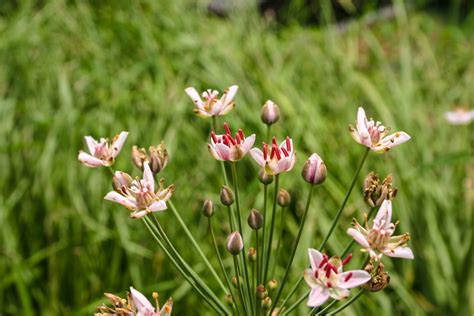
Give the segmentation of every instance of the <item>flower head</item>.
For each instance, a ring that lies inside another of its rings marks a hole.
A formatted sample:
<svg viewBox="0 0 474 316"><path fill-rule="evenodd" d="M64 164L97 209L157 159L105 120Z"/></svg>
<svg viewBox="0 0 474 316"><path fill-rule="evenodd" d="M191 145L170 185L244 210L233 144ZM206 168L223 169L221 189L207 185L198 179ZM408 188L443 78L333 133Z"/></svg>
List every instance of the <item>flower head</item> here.
<svg viewBox="0 0 474 316"><path fill-rule="evenodd" d="M270 100L267 100L263 107L262 106L261 115L261 119L263 123L267 125L271 125L275 123L279 120L280 116L280 112L279 108L277 104Z"/></svg>
<svg viewBox="0 0 474 316"><path fill-rule="evenodd" d="M389 129L382 125L381 122L367 119L364 109L360 107L358 108L356 128L349 126L350 133L356 142L365 146L378 153L383 153L398 145L399 145L407 141L411 138L406 132L396 132L387 136Z"/></svg>
<svg viewBox="0 0 474 316"><path fill-rule="evenodd" d="M154 175L158 173L166 167L169 158L167 150L163 141L157 146L150 146L149 151L150 155L149 156L144 148L138 148L137 146L133 146L132 151L132 160L136 167L143 171L143 167L144 161L149 161L151 170Z"/></svg>
<svg viewBox="0 0 474 316"><path fill-rule="evenodd" d="M343 273L343 266L347 264L351 258L350 254L346 259L342 260L338 257L329 258L313 248L308 250L311 268L305 270L304 277L306 282L311 288L311 290L307 304L308 306L315 307L322 305L330 297L336 300L341 300L349 297L349 289L353 288L368 282L371 278L370 274L363 270L354 270Z"/></svg>
<svg viewBox="0 0 474 316"><path fill-rule="evenodd" d="M109 192L105 197L105 199L121 204L133 211L131 217L136 218L140 218L152 212L162 211L167 209L166 201L170 200L175 186L171 185L168 188L164 189L163 185L164 179L160 180L159 190L155 193L155 185L153 175L149 166L148 161L145 161L143 179L138 179L133 180L128 174L118 171L115 173L113 182L115 191Z"/></svg>
<svg viewBox="0 0 474 316"><path fill-rule="evenodd" d="M246 137L240 128L236 134L235 132L235 139L232 135L227 123L224 123L224 128L226 133L222 135L216 135L213 130L211 133L211 141L208 145L208 149L212 156L216 159L222 161L238 161L244 157L248 152L253 145L255 141L255 134L253 134L248 137Z"/></svg>
<svg viewBox="0 0 474 316"><path fill-rule="evenodd" d="M235 106L233 99L238 89L238 86L234 85L225 90L221 98L219 100L218 97L219 91L208 89L202 93L202 100L195 88L191 87L186 88L185 91L192 100L195 103L196 107L194 111L198 116L203 117L221 116L226 114L232 110Z"/></svg>
<svg viewBox="0 0 474 316"><path fill-rule="evenodd" d="M283 141L278 147L275 136L274 138L273 136L270 153L268 144L263 143L263 151L257 148L250 149L250 153L252 157L257 163L259 165L264 168L265 172L271 175L274 175L291 170L293 168L296 161L296 155L291 138L287 137L285 141Z"/></svg>
<svg viewBox="0 0 474 316"><path fill-rule="evenodd" d="M391 200L385 200L382 204L374 220L371 228L369 228L366 219L366 228L362 227L354 218L353 223L354 228L348 228L347 233L352 237L369 253L371 257L379 261L384 253L386 256L410 259L415 259L412 250L406 246L410 238L409 234L407 233L397 236L392 236L398 223L391 223L392 209Z"/></svg>
<svg viewBox="0 0 474 316"><path fill-rule="evenodd" d="M458 107L451 111L445 113L445 117L448 122L453 125L464 125L468 124L473 121L474 121L474 110L468 110L464 108L460 107Z"/></svg>
<svg viewBox="0 0 474 316"><path fill-rule="evenodd" d="M95 168L101 166L110 166L113 164L115 159L121 150L126 139L129 133L124 131L117 135L111 140L101 137L99 141L90 136L85 136L86 143L89 151L89 154L81 150L78 155L78 160L83 164L88 167Z"/></svg>

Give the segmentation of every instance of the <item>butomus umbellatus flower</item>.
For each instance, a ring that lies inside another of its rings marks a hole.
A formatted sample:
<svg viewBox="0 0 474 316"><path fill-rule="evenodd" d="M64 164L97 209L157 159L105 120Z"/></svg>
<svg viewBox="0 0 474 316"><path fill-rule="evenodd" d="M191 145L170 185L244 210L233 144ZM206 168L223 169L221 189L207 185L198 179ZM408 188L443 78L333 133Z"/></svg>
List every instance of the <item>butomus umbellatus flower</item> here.
<svg viewBox="0 0 474 316"><path fill-rule="evenodd" d="M387 128L378 121L374 121L373 119L368 120L363 108L359 106L357 114L356 128L349 124L349 130L355 141L367 147L376 152L381 153L388 151L392 148L407 141L411 138L407 133L401 131L388 135L389 129Z"/></svg>
<svg viewBox="0 0 474 316"><path fill-rule="evenodd" d="M171 198L174 188L172 184L165 189L163 186L164 179L160 179L159 191L155 192L155 185L153 175L150 169L148 161L144 161L144 171L142 180L138 178L134 180L127 174L119 171L115 172L113 183L115 191L110 192L103 198L121 204L132 211L131 217L136 218L140 218L145 216L150 213L166 210L167 208L166 202Z"/></svg>
<svg viewBox="0 0 474 316"><path fill-rule="evenodd" d="M336 300L341 300L349 297L349 289L362 285L369 281L371 277L369 273L363 270L355 270L343 272L343 266L347 264L351 258L351 254L343 260L338 257L329 258L313 248L308 250L311 268L305 270L304 279L311 289L307 305L312 307L316 307L325 303L330 297Z"/></svg>
<svg viewBox="0 0 474 316"><path fill-rule="evenodd" d="M246 155L253 145L255 141L255 134L253 134L248 137L246 137L241 128L235 134L235 138L233 137L231 132L227 123L224 123L224 128L226 133L222 135L216 135L213 130L211 133L211 141L208 145L209 151L214 158L221 161L231 161L233 162L238 161Z"/></svg>
<svg viewBox="0 0 474 316"><path fill-rule="evenodd" d="M98 141L90 136L85 136L86 143L89 151L89 154L81 150L78 155L78 160L83 164L88 167L95 168L101 166L111 166L114 162L115 159L120 152L125 142L128 135L128 132L123 131L110 140L106 138L102 138Z"/></svg>
<svg viewBox="0 0 474 316"><path fill-rule="evenodd" d="M292 141L292 139L288 137L278 147L275 136L273 137L271 146L270 150L268 144L263 143L262 150L258 148L254 148L249 151L252 157L257 163L260 166L270 175L274 175L291 170L293 168L296 161L296 155Z"/></svg>
<svg viewBox="0 0 474 316"><path fill-rule="evenodd" d="M474 121L474 110L469 110L465 108L459 107L458 107L450 111L449 111L445 113L445 117L448 122L453 125L464 125L468 124L473 121Z"/></svg>
<svg viewBox="0 0 474 316"><path fill-rule="evenodd" d="M166 166L169 158L168 153L163 141L157 146L149 146L149 156L144 148L139 148L136 146L132 146L132 161L136 167L143 171L143 167L144 161L149 161L151 171L156 174L162 171Z"/></svg>
<svg viewBox="0 0 474 316"><path fill-rule="evenodd" d="M354 218L353 223L354 228L348 228L347 233L352 237L369 253L371 257L379 261L384 253L386 256L410 259L415 259L412 250L406 246L410 238L409 234L407 233L397 236L392 236L398 223L391 223L392 211L392 204L390 200L385 200L380 207L378 212L374 220L371 228L368 227L367 218L364 229Z"/></svg>
<svg viewBox="0 0 474 316"><path fill-rule="evenodd" d="M238 86L234 85L225 90L221 98L218 98L219 92L215 90L208 89L202 93L202 98L196 90L195 88L191 87L186 88L185 91L195 104L197 106L194 110L197 116L204 117L221 116L226 114L232 110L235 106L233 99L238 89Z"/></svg>

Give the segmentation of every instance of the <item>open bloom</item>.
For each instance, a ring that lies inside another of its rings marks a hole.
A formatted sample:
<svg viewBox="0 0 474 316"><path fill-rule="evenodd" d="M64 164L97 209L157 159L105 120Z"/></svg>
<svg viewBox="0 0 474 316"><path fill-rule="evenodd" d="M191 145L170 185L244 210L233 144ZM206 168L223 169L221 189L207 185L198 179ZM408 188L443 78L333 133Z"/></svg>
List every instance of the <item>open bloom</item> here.
<svg viewBox="0 0 474 316"><path fill-rule="evenodd" d="M445 113L445 117L448 122L453 125L463 125L468 124L473 121L474 121L474 110L468 110L464 108L459 107L451 111Z"/></svg>
<svg viewBox="0 0 474 316"><path fill-rule="evenodd" d="M115 173L113 181L115 191L109 192L104 198L111 201L119 203L133 211L131 217L136 218L140 218L152 212L162 211L167 209L166 201L170 200L175 186L171 185L165 189L163 187L163 178L160 182L159 190L155 193L155 185L153 175L150 169L148 161L145 161L143 179L138 179L133 180L128 174L118 171Z"/></svg>
<svg viewBox="0 0 474 316"><path fill-rule="evenodd" d="M342 260L338 257L329 258L313 248L308 250L311 268L305 270L304 277L306 282L311 288L307 306L316 307L321 305L331 297L336 300L341 300L349 297L349 289L359 286L368 282L371 278L370 274L363 270L355 270L343 272L343 266L347 264L351 258L350 254L346 259Z"/></svg>
<svg viewBox="0 0 474 316"><path fill-rule="evenodd" d="M227 123L224 123L224 128L226 133L222 135L216 135L213 130L211 133L211 142L208 146L209 151L214 158L221 161L231 161L235 162L243 158L251 148L255 141L255 134L250 135L250 136L246 138L242 130L243 129L239 129L234 138L232 135Z"/></svg>
<svg viewBox="0 0 474 316"><path fill-rule="evenodd" d="M235 106L233 99L238 89L238 86L234 85L225 90L221 98L219 100L218 97L219 91L208 89L202 93L202 100L195 88L191 87L186 88L185 91L192 100L195 103L196 107L194 111L198 116L203 117L221 116L226 114L232 110Z"/></svg>
<svg viewBox="0 0 474 316"><path fill-rule="evenodd" d="M367 119L364 109L360 107L358 108L356 128L349 126L350 132L355 141L367 147L376 152L382 153L387 151L396 146L408 141L411 137L405 132L396 132L387 136L386 136L389 129L382 125L381 122Z"/></svg>
<svg viewBox="0 0 474 316"><path fill-rule="evenodd" d="M415 259L412 250L406 246L410 238L409 234L407 233L397 236L392 236L398 223L391 223L392 211L391 200L385 200L382 204L374 220L371 228L369 228L366 220L365 228L360 225L354 218L353 223L354 228L349 228L346 232L356 240L365 250L369 252L370 256L376 260L380 260L383 254L388 256L409 259Z"/></svg>
<svg viewBox="0 0 474 316"><path fill-rule="evenodd" d="M171 314L173 302L171 297L160 310L157 298L156 299L156 312L153 306L143 294L136 290L132 287L130 287L130 292L132 300L137 312L136 315L139 316L168 316Z"/></svg>
<svg viewBox="0 0 474 316"><path fill-rule="evenodd" d="M83 151L79 151L78 160L86 166L93 168L101 166L111 166L114 162L115 159L121 150L126 139L129 133L124 131L117 135L111 140L101 137L99 141L90 136L85 136L86 143L90 154Z"/></svg>
<svg viewBox="0 0 474 316"><path fill-rule="evenodd" d="M263 151L257 148L250 149L250 153L252 157L257 163L259 165L264 168L265 172L271 175L274 175L291 170L293 168L296 161L296 154L293 146L292 139L288 137L278 146L276 142L276 138L273 136L270 153L268 148L268 144L263 143Z"/></svg>

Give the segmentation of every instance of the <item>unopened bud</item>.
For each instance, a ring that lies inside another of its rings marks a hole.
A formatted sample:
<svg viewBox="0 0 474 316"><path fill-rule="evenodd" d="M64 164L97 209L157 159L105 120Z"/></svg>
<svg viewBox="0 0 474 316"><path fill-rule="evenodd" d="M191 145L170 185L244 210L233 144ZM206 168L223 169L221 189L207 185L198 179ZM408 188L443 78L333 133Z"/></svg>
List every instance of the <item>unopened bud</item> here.
<svg viewBox="0 0 474 316"><path fill-rule="evenodd" d="M268 174L264 169L261 169L259 172L258 176L259 180L262 184L268 185L272 183L273 181L273 175Z"/></svg>
<svg viewBox="0 0 474 316"><path fill-rule="evenodd" d="M323 183L326 180L327 170L323 160L322 160L318 154L314 153L307 159L302 170L302 175L305 181L311 184L316 185Z"/></svg>
<svg viewBox="0 0 474 316"><path fill-rule="evenodd" d="M230 234L227 241L227 248L229 252L233 255L237 255L242 251L243 247L243 241L241 236L239 232L238 233L237 231Z"/></svg>
<svg viewBox="0 0 474 316"><path fill-rule="evenodd" d="M169 158L168 153L165 147L164 142L161 142L159 146L156 147L152 146L149 147L150 157L150 168L153 173L156 174L158 173L166 167Z"/></svg>
<svg viewBox="0 0 474 316"><path fill-rule="evenodd" d="M234 276L232 279L232 283L236 289L237 287L238 289L239 285L242 287L243 281L242 277L239 276L237 279L237 276Z"/></svg>
<svg viewBox="0 0 474 316"><path fill-rule="evenodd" d="M233 295L227 294L225 298L225 300L228 306L232 306L234 303L232 296Z"/></svg>
<svg viewBox="0 0 474 316"><path fill-rule="evenodd" d="M261 213L255 208L251 210L248 217L248 224L252 229L257 230L261 228L263 220Z"/></svg>
<svg viewBox="0 0 474 316"><path fill-rule="evenodd" d="M133 146L132 149L132 161L137 168L143 171L143 167L144 161L149 161L146 151L144 148L138 148L137 146Z"/></svg>
<svg viewBox="0 0 474 316"><path fill-rule="evenodd" d="M268 296L268 293L264 285L263 284L259 284L256 289L257 294L257 298L261 300L262 300Z"/></svg>
<svg viewBox="0 0 474 316"><path fill-rule="evenodd" d="M261 303L262 305L262 307L265 311L270 309L272 305L272 301L270 297L268 295L267 297L263 299Z"/></svg>
<svg viewBox="0 0 474 316"><path fill-rule="evenodd" d="M372 263L371 262L365 267L365 271L366 271L370 274L372 278L366 284L362 285L362 287L372 292L376 292L380 291L384 289L388 286L390 281L390 277L388 273L384 271L384 266L381 261L377 267L375 273L374 272L374 267Z"/></svg>
<svg viewBox="0 0 474 316"><path fill-rule="evenodd" d="M127 173L119 171L116 171L113 177L112 183L113 185L114 190L120 193L125 194L126 194L126 190L130 187L133 180Z"/></svg>
<svg viewBox="0 0 474 316"><path fill-rule="evenodd" d="M214 205L212 201L208 199L206 199L203 204L202 213L204 216L208 217L212 217L214 213Z"/></svg>
<svg viewBox="0 0 474 316"><path fill-rule="evenodd" d="M270 292L274 292L278 287L278 282L274 279L273 279L268 282L268 288Z"/></svg>
<svg viewBox="0 0 474 316"><path fill-rule="evenodd" d="M397 193L397 189L392 187L393 180L391 175L388 175L381 184L378 175L371 171L366 177L364 181L364 199L369 206L374 207L379 207L385 199L393 200Z"/></svg>
<svg viewBox="0 0 474 316"><path fill-rule="evenodd" d="M291 197L289 193L289 192L284 189L280 189L277 196L277 202L281 207L285 207L289 205L291 201Z"/></svg>
<svg viewBox="0 0 474 316"><path fill-rule="evenodd" d="M250 247L248 250L248 258L250 262L255 262L257 257L256 249L254 247Z"/></svg>
<svg viewBox="0 0 474 316"><path fill-rule="evenodd" d="M220 197L221 203L227 206L229 206L233 204L234 200L234 194L232 190L228 187L224 185L221 190L220 195Z"/></svg>
<svg viewBox="0 0 474 316"><path fill-rule="evenodd" d="M275 123L279 120L280 116L280 111L278 105L273 102L274 101L268 100L267 100L265 104L263 106L261 112L261 119L263 123L267 125L271 125Z"/></svg>

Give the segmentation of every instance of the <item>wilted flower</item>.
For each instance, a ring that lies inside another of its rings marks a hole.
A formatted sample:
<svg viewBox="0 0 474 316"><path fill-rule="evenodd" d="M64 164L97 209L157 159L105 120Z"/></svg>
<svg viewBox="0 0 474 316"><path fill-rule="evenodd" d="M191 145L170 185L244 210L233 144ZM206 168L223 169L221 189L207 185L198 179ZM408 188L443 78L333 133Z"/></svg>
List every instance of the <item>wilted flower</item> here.
<svg viewBox="0 0 474 316"><path fill-rule="evenodd" d="M160 185L159 189L155 194L155 185L153 175L147 161L145 161L143 179L136 179L130 182L131 177L125 173L117 171L114 176L113 182L115 191L109 192L105 197L105 199L119 203L133 211L131 217L136 218L140 218L152 212L162 211L167 208L166 202L171 198L174 188L173 184L164 190L163 185L164 179L160 180Z"/></svg>
<svg viewBox="0 0 474 316"><path fill-rule="evenodd" d="M376 292L380 291L384 289L388 286L390 281L390 277L388 273L384 271L384 266L382 262L379 262L375 271L373 263L370 261L364 269L371 275L371 280L362 286L364 288L372 292Z"/></svg>
<svg viewBox="0 0 474 316"><path fill-rule="evenodd" d="M353 223L354 228L349 228L346 232L356 240L365 250L369 252L370 256L379 261L384 253L388 256L409 259L415 259L412 250L406 246L410 238L409 234L407 233L397 236L392 236L398 223L391 223L392 209L391 200L385 200L382 204L373 222L372 228L368 228L367 217L364 229L354 218Z"/></svg>
<svg viewBox="0 0 474 316"><path fill-rule="evenodd" d="M311 184L316 185L323 183L326 179L327 171L325 164L318 154L314 153L307 159L302 170L302 175L305 181Z"/></svg>
<svg viewBox="0 0 474 316"><path fill-rule="evenodd" d="M201 98L195 88L191 87L186 88L185 91L192 100L195 103L196 107L194 111L198 116L202 117L206 117L219 116L224 115L231 111L235 106L233 99L238 89L238 86L234 85L225 90L221 98L219 100L218 97L219 91L209 89L201 94L204 99L204 102Z"/></svg>
<svg viewBox="0 0 474 316"><path fill-rule="evenodd" d="M451 111L445 113L445 117L448 122L453 125L464 125L468 124L473 121L474 121L474 110L468 110L464 108L458 107Z"/></svg>
<svg viewBox="0 0 474 316"><path fill-rule="evenodd" d="M406 132L396 132L387 136L386 135L389 130L378 121L377 122L372 119L369 121L366 116L364 109L359 106L357 116L356 129L350 125L349 128L351 135L355 141L367 147L376 152L381 153L385 152L396 146L408 141L410 137Z"/></svg>
<svg viewBox="0 0 474 316"><path fill-rule="evenodd" d="M364 200L372 207L378 207L382 204L385 199L393 200L397 193L397 189L392 187L392 182L393 180L391 175L388 175L381 184L378 175L371 171L366 177L364 181Z"/></svg>
<svg viewBox="0 0 474 316"><path fill-rule="evenodd" d="M306 269L304 275L305 280L311 288L311 290L307 304L308 306L315 307L322 305L330 297L336 300L341 300L349 297L349 289L359 286L369 281L371 277L369 273L363 270L354 270L343 273L343 266L350 262L351 254L343 261L338 257L333 257L329 259L326 255L322 255L319 251L310 248L308 251L311 267L310 269Z"/></svg>
<svg viewBox="0 0 474 316"><path fill-rule="evenodd" d="M238 233L237 231L230 234L227 240L227 249L233 256L237 255L242 251L243 247L243 241L241 236L239 232Z"/></svg>
<svg viewBox="0 0 474 316"><path fill-rule="evenodd" d="M279 108L277 104L270 100L267 100L263 107L262 106L261 115L261 119L264 124L271 125L275 123L279 120L280 116L280 112Z"/></svg>
<svg viewBox="0 0 474 316"><path fill-rule="evenodd" d="M239 129L234 138L231 133L231 132L227 123L224 123L224 128L226 133L222 135L216 135L213 130L211 133L211 142L208 146L209 151L214 158L221 161L231 161L235 162L243 158L251 148L255 141L255 134L250 135L250 136L246 138L242 130L243 129Z"/></svg>
<svg viewBox="0 0 474 316"><path fill-rule="evenodd" d="M92 136L85 136L86 143L90 154L87 153L81 150L78 155L78 160L83 164L88 167L94 168L101 166L111 166L114 162L115 159L121 150L128 135L128 132L122 132L116 136L111 140L104 138L100 138L100 141L95 140Z"/></svg>
<svg viewBox="0 0 474 316"><path fill-rule="evenodd" d="M168 153L165 147L164 142L162 142L157 146L150 146L149 151L150 155L148 157L146 150L143 148L138 148L137 146L133 146L132 151L132 160L137 168L143 171L143 165L145 161L149 161L150 168L153 174L157 174L166 167L168 160Z"/></svg>
<svg viewBox="0 0 474 316"><path fill-rule="evenodd" d="M281 143L280 146L277 145L275 136L273 137L271 146L271 150L272 151L268 152L268 144L263 143L263 151L257 148L250 149L250 153L253 159L270 175L274 175L291 170L293 168L296 161L296 155L291 138L287 137L286 140Z"/></svg>

